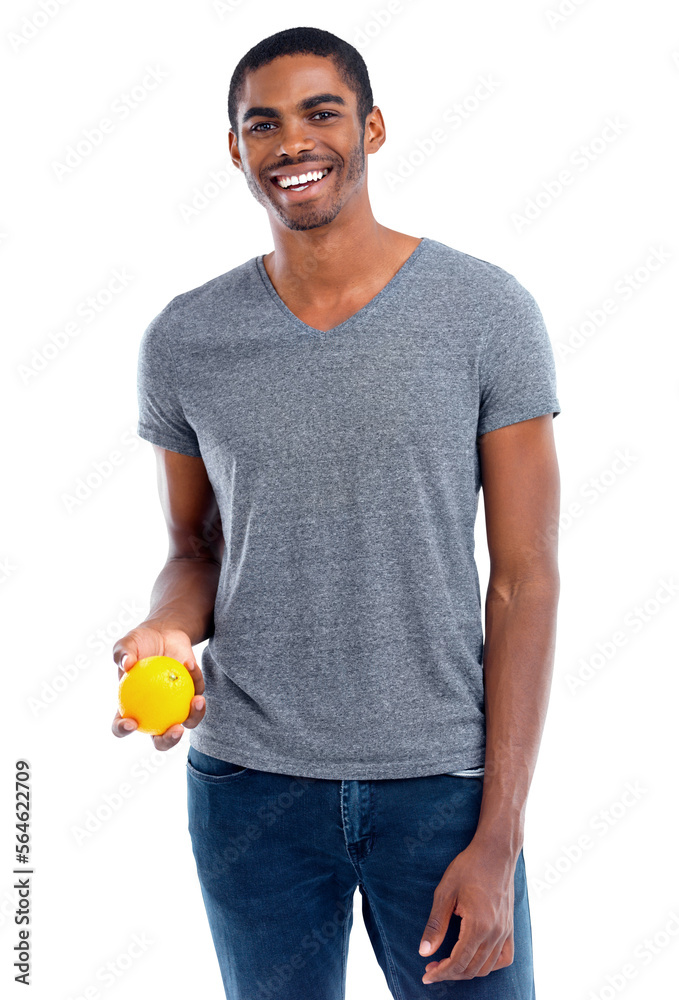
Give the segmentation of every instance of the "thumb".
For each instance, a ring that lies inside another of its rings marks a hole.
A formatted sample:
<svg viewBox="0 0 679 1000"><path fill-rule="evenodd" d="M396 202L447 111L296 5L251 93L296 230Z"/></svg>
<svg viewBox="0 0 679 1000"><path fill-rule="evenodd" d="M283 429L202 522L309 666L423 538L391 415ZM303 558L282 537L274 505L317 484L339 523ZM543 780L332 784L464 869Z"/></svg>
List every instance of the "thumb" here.
<svg viewBox="0 0 679 1000"><path fill-rule="evenodd" d="M432 954L441 946L448 927L454 904L454 900L449 897L446 903L439 903L435 901L432 907L419 948L419 955L424 956Z"/></svg>
<svg viewBox="0 0 679 1000"><path fill-rule="evenodd" d="M135 665L139 658L139 645L135 636L129 633L116 642L112 650L113 659L118 667L118 680L121 680L126 673Z"/></svg>
<svg viewBox="0 0 679 1000"><path fill-rule="evenodd" d="M119 680L136 664L138 658L135 651L120 647L114 654L114 661L118 666Z"/></svg>

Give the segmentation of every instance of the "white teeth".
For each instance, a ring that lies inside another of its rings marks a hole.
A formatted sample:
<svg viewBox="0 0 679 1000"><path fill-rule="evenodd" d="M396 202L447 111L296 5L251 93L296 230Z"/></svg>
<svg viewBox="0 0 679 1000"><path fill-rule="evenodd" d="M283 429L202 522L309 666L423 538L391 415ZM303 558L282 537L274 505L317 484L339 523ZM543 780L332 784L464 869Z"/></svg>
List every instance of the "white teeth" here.
<svg viewBox="0 0 679 1000"><path fill-rule="evenodd" d="M326 168L321 171L311 171L298 177L293 175L292 177L277 177L276 181L280 187L285 188L292 186L296 186L320 179L328 173L330 168Z"/></svg>

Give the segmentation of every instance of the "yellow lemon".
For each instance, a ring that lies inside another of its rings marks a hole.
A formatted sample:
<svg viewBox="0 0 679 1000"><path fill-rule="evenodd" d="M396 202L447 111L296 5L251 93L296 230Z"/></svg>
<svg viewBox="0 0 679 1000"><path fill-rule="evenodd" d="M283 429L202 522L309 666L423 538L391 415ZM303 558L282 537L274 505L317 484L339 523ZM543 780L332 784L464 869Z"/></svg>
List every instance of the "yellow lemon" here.
<svg viewBox="0 0 679 1000"><path fill-rule="evenodd" d="M184 722L189 715L191 701L195 693L195 687L190 673L186 667L176 659L166 656L151 656L139 660L120 680L118 692L119 709L121 716L134 719L138 725L137 731L152 735L161 735L172 725Z"/></svg>

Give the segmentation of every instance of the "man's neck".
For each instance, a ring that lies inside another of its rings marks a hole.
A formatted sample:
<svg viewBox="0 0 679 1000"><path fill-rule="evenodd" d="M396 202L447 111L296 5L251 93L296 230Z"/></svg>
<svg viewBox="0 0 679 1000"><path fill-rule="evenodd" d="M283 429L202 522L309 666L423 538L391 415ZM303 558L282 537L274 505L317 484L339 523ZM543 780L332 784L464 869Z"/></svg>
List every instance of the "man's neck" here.
<svg viewBox="0 0 679 1000"><path fill-rule="evenodd" d="M264 256L264 265L271 280L277 290L300 307L337 303L349 290L354 294L377 285L382 286L412 251L419 240L381 225L370 215L362 222L354 221L350 227L320 227L316 230L274 232L275 251Z"/></svg>

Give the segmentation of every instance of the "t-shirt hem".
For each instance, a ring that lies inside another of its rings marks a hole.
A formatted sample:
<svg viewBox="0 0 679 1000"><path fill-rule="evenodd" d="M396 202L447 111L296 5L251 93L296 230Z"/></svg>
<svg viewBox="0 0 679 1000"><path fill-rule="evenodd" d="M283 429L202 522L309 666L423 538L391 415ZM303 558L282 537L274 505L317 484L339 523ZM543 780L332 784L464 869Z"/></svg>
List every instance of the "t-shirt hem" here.
<svg viewBox="0 0 679 1000"><path fill-rule="evenodd" d="M496 429L550 413L555 417L562 411L558 401L552 400L542 404L536 404L528 409L501 412L488 419L478 426L477 437Z"/></svg>
<svg viewBox="0 0 679 1000"><path fill-rule="evenodd" d="M197 445L189 444L177 438L174 438L164 434L160 434L153 429L146 428L139 424L137 428L137 432L138 436L160 447L183 454L189 455L193 457L201 457L200 449Z"/></svg>
<svg viewBox="0 0 679 1000"><path fill-rule="evenodd" d="M485 746L474 749L468 749L454 757L427 761L421 758L416 761L376 762L378 763L348 761L324 763L318 759L311 760L295 759L245 751L202 737L193 729L189 742L196 750L243 767L295 776L335 780L377 780L393 778L421 777L484 768Z"/></svg>

